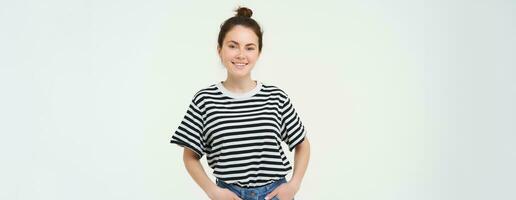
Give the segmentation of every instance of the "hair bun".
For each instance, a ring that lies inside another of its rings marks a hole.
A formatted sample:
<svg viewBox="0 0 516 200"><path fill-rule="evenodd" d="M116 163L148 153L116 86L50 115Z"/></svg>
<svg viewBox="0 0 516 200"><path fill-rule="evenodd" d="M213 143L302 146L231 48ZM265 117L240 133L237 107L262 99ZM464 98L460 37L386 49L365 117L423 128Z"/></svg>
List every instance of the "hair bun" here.
<svg viewBox="0 0 516 200"><path fill-rule="evenodd" d="M236 16L248 17L249 18L251 17L253 13L252 10L246 7L240 7L235 11L237 12Z"/></svg>

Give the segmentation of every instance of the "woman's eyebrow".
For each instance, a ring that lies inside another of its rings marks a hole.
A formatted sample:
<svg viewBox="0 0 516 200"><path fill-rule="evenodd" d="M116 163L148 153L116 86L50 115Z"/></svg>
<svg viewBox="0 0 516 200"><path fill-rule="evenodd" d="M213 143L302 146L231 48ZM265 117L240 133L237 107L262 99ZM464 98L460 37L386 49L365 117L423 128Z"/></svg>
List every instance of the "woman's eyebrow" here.
<svg viewBox="0 0 516 200"><path fill-rule="evenodd" d="M231 41L228 41L228 43L232 43L239 44L239 43L233 40L229 40ZM253 43L249 43L244 46L249 46L254 45L255 46L257 45Z"/></svg>

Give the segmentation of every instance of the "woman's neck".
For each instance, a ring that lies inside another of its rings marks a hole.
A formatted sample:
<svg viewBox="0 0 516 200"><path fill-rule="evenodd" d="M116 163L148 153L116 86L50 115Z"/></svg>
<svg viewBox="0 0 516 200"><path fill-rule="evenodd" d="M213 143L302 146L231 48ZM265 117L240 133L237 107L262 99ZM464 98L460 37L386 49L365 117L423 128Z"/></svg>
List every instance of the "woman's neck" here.
<svg viewBox="0 0 516 200"><path fill-rule="evenodd" d="M228 77L227 78L223 83L222 83L225 88L230 91L236 93L244 93L252 90L257 86L257 82L256 81L251 79L251 77L250 77L239 79Z"/></svg>

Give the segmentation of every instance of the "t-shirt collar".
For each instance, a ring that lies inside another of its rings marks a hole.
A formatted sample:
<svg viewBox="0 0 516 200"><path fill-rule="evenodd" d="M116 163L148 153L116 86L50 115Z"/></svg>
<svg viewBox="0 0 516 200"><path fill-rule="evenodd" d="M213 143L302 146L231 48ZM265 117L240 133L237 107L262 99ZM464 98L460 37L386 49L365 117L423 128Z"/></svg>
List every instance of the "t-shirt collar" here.
<svg viewBox="0 0 516 200"><path fill-rule="evenodd" d="M219 90L220 91L225 95L232 98L236 99L240 99L252 97L260 91L262 87L262 83L260 81L256 80L255 80L257 84L252 90L242 93L238 93L232 92L225 88L223 84L222 83L223 81L218 82L216 85Z"/></svg>

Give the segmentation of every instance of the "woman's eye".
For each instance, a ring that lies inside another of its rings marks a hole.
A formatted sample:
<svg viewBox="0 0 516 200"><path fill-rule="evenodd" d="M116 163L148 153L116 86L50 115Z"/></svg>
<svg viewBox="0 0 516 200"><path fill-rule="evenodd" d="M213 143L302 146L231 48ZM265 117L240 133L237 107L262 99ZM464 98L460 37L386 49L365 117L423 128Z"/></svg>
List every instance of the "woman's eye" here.
<svg viewBox="0 0 516 200"><path fill-rule="evenodd" d="M248 48L248 50L254 50L254 48Z"/></svg>
<svg viewBox="0 0 516 200"><path fill-rule="evenodd" d="M234 48L236 46L232 45L229 45L230 48Z"/></svg>

